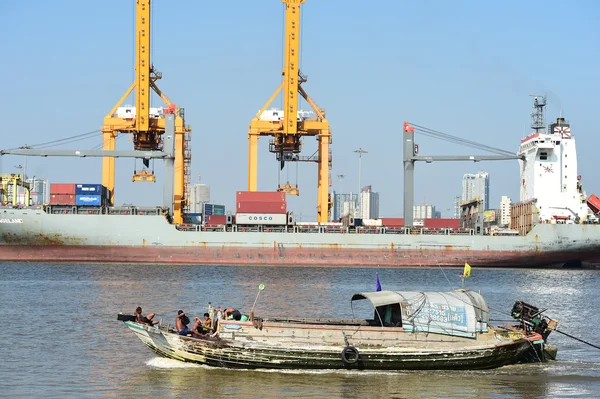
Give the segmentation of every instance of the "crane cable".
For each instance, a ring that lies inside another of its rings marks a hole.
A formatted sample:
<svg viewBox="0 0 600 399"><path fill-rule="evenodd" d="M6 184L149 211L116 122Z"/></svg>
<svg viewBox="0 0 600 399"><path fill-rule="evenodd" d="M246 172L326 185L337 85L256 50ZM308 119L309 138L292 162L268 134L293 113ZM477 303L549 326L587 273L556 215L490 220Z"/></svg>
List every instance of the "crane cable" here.
<svg viewBox="0 0 600 399"><path fill-rule="evenodd" d="M442 132L422 126L416 124L410 123L411 126L414 127L415 131L423 135L439 139L445 141L478 149L498 154L499 155L515 155L515 153L510 151L505 150L479 143L469 140L458 137Z"/></svg>
<svg viewBox="0 0 600 399"><path fill-rule="evenodd" d="M31 148L35 147L38 148L42 148L68 143L73 141L77 141L85 139L90 138L100 133L100 129L92 131L73 136L68 137L61 139L51 141L37 144L33 145L27 145L23 147ZM20 147L12 148L7 150L14 150L23 149Z"/></svg>

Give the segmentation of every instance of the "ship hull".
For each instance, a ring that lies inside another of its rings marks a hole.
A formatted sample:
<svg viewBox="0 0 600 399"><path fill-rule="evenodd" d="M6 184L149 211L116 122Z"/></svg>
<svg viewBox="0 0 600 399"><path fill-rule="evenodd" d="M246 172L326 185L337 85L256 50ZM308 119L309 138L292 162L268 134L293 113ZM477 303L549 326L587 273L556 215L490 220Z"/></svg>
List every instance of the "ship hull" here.
<svg viewBox="0 0 600 399"><path fill-rule="evenodd" d="M268 265L331 266L370 266L389 267L412 266L463 266L467 259L470 264L501 267L526 266L530 267L559 266L578 262L577 255L570 252L538 253L534 252L457 250L450 248L442 250L388 250L308 248L285 249L281 251L277 249L230 247L213 248L209 247L167 247L161 248L102 246L45 245L41 248L34 249L29 246L4 245L0 247L0 261L29 261L33 262L52 261L68 262L155 263L244 265L245 264ZM600 258L600 252L595 255Z"/></svg>
<svg viewBox="0 0 600 399"><path fill-rule="evenodd" d="M511 237L444 234L385 234L254 232L227 232L179 231L160 216L86 215L69 214L63 215L47 214L41 209L0 208L0 261L138 262L213 264L384 266L461 266L466 261L475 265L536 267L579 264L600 258L600 225L538 225L526 236Z"/></svg>

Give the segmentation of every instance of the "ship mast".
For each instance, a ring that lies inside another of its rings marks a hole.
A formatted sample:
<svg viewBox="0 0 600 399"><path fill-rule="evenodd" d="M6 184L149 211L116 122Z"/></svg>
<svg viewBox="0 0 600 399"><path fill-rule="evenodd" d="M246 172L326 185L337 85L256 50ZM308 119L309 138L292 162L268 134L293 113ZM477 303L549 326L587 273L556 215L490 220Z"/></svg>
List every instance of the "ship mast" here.
<svg viewBox="0 0 600 399"><path fill-rule="evenodd" d="M531 128L535 130L536 133L544 133L545 129L545 123L544 108L546 105L546 96L534 95L529 95L534 97L534 102L531 115Z"/></svg>

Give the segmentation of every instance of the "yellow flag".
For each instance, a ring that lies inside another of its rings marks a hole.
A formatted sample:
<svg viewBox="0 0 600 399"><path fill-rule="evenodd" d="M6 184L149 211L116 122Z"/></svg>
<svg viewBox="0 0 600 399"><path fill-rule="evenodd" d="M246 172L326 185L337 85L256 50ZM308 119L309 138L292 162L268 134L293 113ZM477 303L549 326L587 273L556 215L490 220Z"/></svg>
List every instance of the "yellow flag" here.
<svg viewBox="0 0 600 399"><path fill-rule="evenodd" d="M463 273L463 277L466 278L470 277L471 271L471 266L467 263L465 262L464 270Z"/></svg>

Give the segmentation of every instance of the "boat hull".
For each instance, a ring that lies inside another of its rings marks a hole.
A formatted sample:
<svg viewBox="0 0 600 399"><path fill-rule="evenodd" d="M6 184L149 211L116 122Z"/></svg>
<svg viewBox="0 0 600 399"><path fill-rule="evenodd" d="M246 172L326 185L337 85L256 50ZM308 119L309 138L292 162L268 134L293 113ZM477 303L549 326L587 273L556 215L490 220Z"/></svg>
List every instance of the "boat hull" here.
<svg viewBox="0 0 600 399"><path fill-rule="evenodd" d="M371 370L440 370L451 369L474 370L495 368L519 362L531 347L530 340L525 338L483 345L473 344L456 348L446 344L444 349L436 349L432 340L429 345L416 345L412 347L381 347L358 344L354 347L359 355L355 362L345 361L341 355L345 345L300 345L275 343L263 344L237 338L229 339L200 339L180 336L157 328L130 322L124 323L154 352L160 356L181 361L219 367L251 369L265 368L272 369L348 369Z"/></svg>

